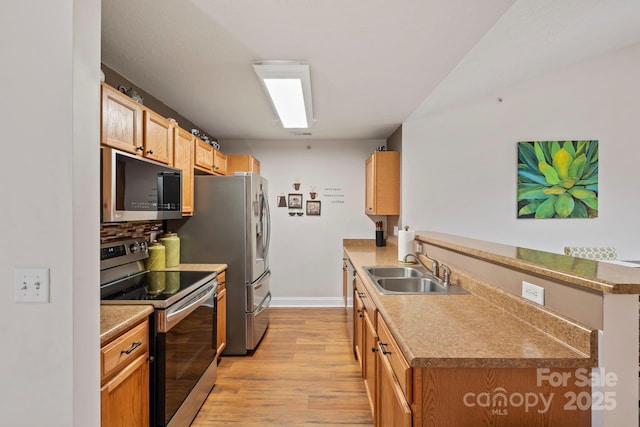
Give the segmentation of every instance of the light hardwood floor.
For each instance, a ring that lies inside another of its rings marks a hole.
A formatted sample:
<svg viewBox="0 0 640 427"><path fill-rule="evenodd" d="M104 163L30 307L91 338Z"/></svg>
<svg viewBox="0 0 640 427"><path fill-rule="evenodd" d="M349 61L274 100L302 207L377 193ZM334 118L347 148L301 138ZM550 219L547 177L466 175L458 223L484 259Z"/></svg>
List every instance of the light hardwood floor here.
<svg viewBox="0 0 640 427"><path fill-rule="evenodd" d="M223 357L219 363L217 383L191 426L204 427L224 425L255 426L353 426L374 425L358 363L354 358L347 326L347 314L343 308L272 308L271 312L270 325L264 338L253 355L244 357Z"/></svg>

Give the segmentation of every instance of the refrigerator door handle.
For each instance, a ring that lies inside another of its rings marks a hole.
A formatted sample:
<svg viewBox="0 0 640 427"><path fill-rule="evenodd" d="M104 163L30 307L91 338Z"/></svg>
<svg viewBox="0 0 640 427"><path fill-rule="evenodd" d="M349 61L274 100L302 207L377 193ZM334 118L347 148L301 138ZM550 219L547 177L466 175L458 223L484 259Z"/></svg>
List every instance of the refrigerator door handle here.
<svg viewBox="0 0 640 427"><path fill-rule="evenodd" d="M256 316L260 314L263 311L269 308L272 297L271 292L269 292L257 309L255 313Z"/></svg>
<svg viewBox="0 0 640 427"><path fill-rule="evenodd" d="M269 279L271 275L271 271L267 270L253 283L246 283L247 290L246 295L246 312L256 312L267 297L266 294L258 306L253 305L258 303L256 293L257 290L262 288L264 285L269 283ZM270 294L270 290L267 288L267 294Z"/></svg>
<svg viewBox="0 0 640 427"><path fill-rule="evenodd" d="M270 242L271 229L270 218L270 210L269 206L268 199L263 192L262 196L264 205L265 214L265 218L263 220L265 223L265 240L264 259L268 261L268 257Z"/></svg>

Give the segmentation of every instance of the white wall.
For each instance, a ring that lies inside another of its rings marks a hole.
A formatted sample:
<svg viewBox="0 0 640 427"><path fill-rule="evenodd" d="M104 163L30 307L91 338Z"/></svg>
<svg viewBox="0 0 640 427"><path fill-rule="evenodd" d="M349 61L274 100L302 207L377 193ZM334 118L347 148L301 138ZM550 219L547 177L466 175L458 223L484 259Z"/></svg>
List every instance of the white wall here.
<svg viewBox="0 0 640 427"><path fill-rule="evenodd" d="M222 149L227 153L245 153L254 155L261 163L261 174L268 179L273 232L271 243L270 264L272 271L271 287L273 296L273 305L342 305L342 238L375 238L375 224L364 212L365 161L379 145L385 145L383 140L343 141L320 141L290 140L286 141L221 141ZM309 199L310 186L315 186L321 205L321 216L290 217L287 208L277 206L277 196L303 192L303 207ZM295 191L292 185L297 178L301 181L300 191Z"/></svg>
<svg viewBox="0 0 640 427"><path fill-rule="evenodd" d="M0 335L2 342L0 357L0 426L99 426L99 407L98 350L99 346L98 247L98 212L97 208L99 113L100 0L41 0L34 2L12 1L4 5L0 20L0 50L3 58L2 77L0 81L0 121L3 131L3 160L0 172L2 208L0 212L0 283ZM14 269L21 267L48 267L50 271L50 304L17 304L14 299Z"/></svg>
<svg viewBox="0 0 640 427"><path fill-rule="evenodd" d="M640 96L640 44L589 60L503 90L491 97L481 98L445 112L408 121L403 124L402 182L402 221L419 230L433 230L561 253L565 245L611 245L617 247L620 259L640 259L640 248L637 238L640 233L638 185L640 181L640 145L638 141L640 126L638 103ZM599 139L599 217L595 219L516 219L517 142L537 140L575 140L580 139ZM497 97L503 97L503 103L497 102Z"/></svg>

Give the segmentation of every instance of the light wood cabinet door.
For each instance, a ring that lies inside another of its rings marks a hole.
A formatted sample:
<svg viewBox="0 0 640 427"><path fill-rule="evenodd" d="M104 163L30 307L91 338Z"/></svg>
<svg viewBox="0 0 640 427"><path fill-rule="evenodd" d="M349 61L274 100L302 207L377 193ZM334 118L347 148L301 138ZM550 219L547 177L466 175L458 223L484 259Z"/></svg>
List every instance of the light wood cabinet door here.
<svg viewBox="0 0 640 427"><path fill-rule="evenodd" d="M211 145L206 143L199 138L195 138L194 153L194 165L196 169L209 173L213 173L213 153L214 149Z"/></svg>
<svg viewBox="0 0 640 427"><path fill-rule="evenodd" d="M144 149L143 142L143 109L141 105L129 97L108 85L101 84L101 144L135 154L141 154Z"/></svg>
<svg viewBox="0 0 640 427"><path fill-rule="evenodd" d="M101 388L101 427L148 427L150 423L149 408L149 367L148 354L144 354L135 360Z"/></svg>
<svg viewBox="0 0 640 427"><path fill-rule="evenodd" d="M217 301L217 354L220 355L224 349L226 345L226 296L227 292L226 290L226 286L223 282L219 287Z"/></svg>
<svg viewBox="0 0 640 427"><path fill-rule="evenodd" d="M346 257L343 260L343 300L345 308L347 308L348 300L348 261Z"/></svg>
<svg viewBox="0 0 640 427"><path fill-rule="evenodd" d="M227 155L218 150L213 149L213 170L214 174L221 175L227 175Z"/></svg>
<svg viewBox="0 0 640 427"><path fill-rule="evenodd" d="M365 161L365 180L366 184L365 203L365 213L369 215L399 215L400 205L400 153L395 151L377 151Z"/></svg>
<svg viewBox="0 0 640 427"><path fill-rule="evenodd" d="M227 162L227 174L232 175L236 172L250 172L260 174L260 161L252 156L244 154L228 155Z"/></svg>
<svg viewBox="0 0 640 427"><path fill-rule="evenodd" d="M364 317L364 306L362 300L359 295L359 291L356 284L354 288L353 302L354 306L353 314L354 336L353 347L356 358L358 360L361 370L364 368L362 350L363 348L363 339Z"/></svg>
<svg viewBox="0 0 640 427"><path fill-rule="evenodd" d="M174 134L173 166L182 170L182 216L189 216L193 215L194 209L194 142L195 138L192 134L181 128L175 126Z"/></svg>
<svg viewBox="0 0 640 427"><path fill-rule="evenodd" d="M173 164L173 127L169 120L150 110L144 109L144 157L167 164Z"/></svg>
<svg viewBox="0 0 640 427"><path fill-rule="evenodd" d="M364 358L363 375L366 390L375 425L376 409L376 387L377 365L377 334L373 323L365 309L363 320L363 354Z"/></svg>
<svg viewBox="0 0 640 427"><path fill-rule="evenodd" d="M378 363L377 367L378 375L377 413L376 417L376 426L385 427L412 427L412 414L411 409L399 385L395 379L392 367L387 358L379 351Z"/></svg>
<svg viewBox="0 0 640 427"><path fill-rule="evenodd" d="M377 329L378 335L376 377L377 382L376 397L376 418L378 426L412 426L412 413L410 403L413 398L412 381L413 373L411 368L401 352L397 343L391 334L382 316L378 314Z"/></svg>
<svg viewBox="0 0 640 427"><path fill-rule="evenodd" d="M150 380L149 357L149 329L148 320L145 319L143 323L138 324L106 344L100 349L101 383L101 427L148 427L150 423Z"/></svg>

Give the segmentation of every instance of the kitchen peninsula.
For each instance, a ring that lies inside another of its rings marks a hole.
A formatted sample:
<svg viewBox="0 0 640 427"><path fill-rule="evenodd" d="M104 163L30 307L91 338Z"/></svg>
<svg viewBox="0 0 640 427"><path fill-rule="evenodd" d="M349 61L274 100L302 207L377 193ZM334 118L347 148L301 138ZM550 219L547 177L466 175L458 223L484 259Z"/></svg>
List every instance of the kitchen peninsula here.
<svg viewBox="0 0 640 427"><path fill-rule="evenodd" d="M632 268L433 232L416 232L416 241L428 255L452 268L451 281L469 291L468 295L384 295L378 292L363 267L374 265L399 265L396 246L376 247L372 241L344 239L345 255L354 265L357 274L354 297L355 325L361 317L370 322L379 342L387 329L407 365L403 374L393 367L400 398L397 407L400 413L405 399L405 414L414 425L428 425L435 420L490 420L495 425L569 425L629 425L637 419L638 297L640 290L640 272ZM546 293L544 306L529 302L520 296L522 280L542 286ZM370 397L378 422L387 419L383 408L392 400L379 395ZM360 312L358 291L374 306L374 319L370 319L366 305ZM526 405L516 398L538 396L537 406L525 410ZM383 374L386 362L377 350L376 371ZM363 360L367 360L368 345L363 345ZM367 385L366 362L362 373ZM371 381L384 381L384 374ZM366 323L361 336L367 336ZM484 403L479 396L492 399Z"/></svg>

